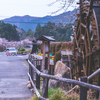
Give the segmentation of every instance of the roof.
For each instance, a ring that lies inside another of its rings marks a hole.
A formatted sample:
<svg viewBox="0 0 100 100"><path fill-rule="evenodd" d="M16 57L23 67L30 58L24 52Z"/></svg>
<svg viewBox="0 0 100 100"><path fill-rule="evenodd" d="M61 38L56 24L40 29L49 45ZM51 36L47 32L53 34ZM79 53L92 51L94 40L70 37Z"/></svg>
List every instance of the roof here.
<svg viewBox="0 0 100 100"><path fill-rule="evenodd" d="M52 36L48 36L42 35L41 37L36 40L47 41L55 41L54 37L53 39Z"/></svg>
<svg viewBox="0 0 100 100"><path fill-rule="evenodd" d="M72 44L74 43L70 41L68 42L52 42L49 44L61 44L59 43L68 44Z"/></svg>
<svg viewBox="0 0 100 100"><path fill-rule="evenodd" d="M69 55L73 55L72 50L61 50L61 56Z"/></svg>

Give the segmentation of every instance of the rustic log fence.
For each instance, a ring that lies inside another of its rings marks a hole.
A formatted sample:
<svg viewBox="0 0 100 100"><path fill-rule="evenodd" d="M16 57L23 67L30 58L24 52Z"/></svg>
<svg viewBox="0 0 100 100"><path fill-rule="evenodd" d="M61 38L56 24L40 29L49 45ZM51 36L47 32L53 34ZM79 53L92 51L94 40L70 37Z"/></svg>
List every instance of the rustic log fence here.
<svg viewBox="0 0 100 100"><path fill-rule="evenodd" d="M99 91L99 100L100 100L100 86L98 86L91 84L87 83L88 78L86 77L81 77L81 81L79 81L71 79L63 78L51 75L48 74L48 70L46 69L45 68L43 72L41 72L40 68L41 70L41 65L43 64L39 63L35 63L37 64L35 67L34 63L35 65L34 61L41 62L43 61L41 60L36 59L32 56L29 56L28 62L29 64L29 74L28 72L29 79L31 82L31 84L34 89L36 94L40 100L47 100L47 99L43 97L48 97L48 80L51 79L57 80L57 81L69 83L79 85L80 87L80 100L87 100L87 91L89 88L92 89ZM40 89L40 77L44 78L43 79L43 84L42 97L37 90L38 89ZM35 86L34 82L35 80L36 82L36 86ZM36 77L36 81L34 78L34 77L35 75ZM35 74L36 72L36 75Z"/></svg>

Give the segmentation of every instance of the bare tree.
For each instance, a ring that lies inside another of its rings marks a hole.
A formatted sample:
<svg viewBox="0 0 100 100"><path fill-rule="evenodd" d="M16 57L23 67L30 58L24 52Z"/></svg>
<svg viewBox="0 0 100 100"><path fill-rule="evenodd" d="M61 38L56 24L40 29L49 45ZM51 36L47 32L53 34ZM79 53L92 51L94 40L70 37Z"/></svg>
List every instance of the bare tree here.
<svg viewBox="0 0 100 100"><path fill-rule="evenodd" d="M79 2L79 0L55 0L55 1L49 4L48 6L52 6L57 3L59 3L60 6L59 6L58 10L55 11L51 13L51 15L55 14L61 11L65 14L59 16L55 21L54 19L54 22L58 22L58 19L60 23L63 22L63 25L70 24L68 23L73 23L75 21L76 17L76 15L77 11L74 12L76 13L70 13L70 12L66 14L65 12L68 12L66 11L78 8L77 2Z"/></svg>
<svg viewBox="0 0 100 100"><path fill-rule="evenodd" d="M62 12L66 12L67 11L69 7L74 8L78 7L77 6L76 2L78 2L78 0L55 0L55 1L48 5L49 6L51 6L55 4L55 3L59 3L60 4L60 8L58 8L58 10L51 13L54 14L62 10L64 11Z"/></svg>

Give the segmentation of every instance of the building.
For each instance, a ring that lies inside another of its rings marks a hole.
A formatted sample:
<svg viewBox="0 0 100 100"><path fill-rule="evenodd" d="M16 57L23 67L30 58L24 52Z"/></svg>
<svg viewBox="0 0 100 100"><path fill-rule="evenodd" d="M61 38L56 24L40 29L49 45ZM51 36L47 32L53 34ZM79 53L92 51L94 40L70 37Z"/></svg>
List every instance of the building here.
<svg viewBox="0 0 100 100"><path fill-rule="evenodd" d="M69 67L72 68L72 57L73 55L72 50L61 50L61 61Z"/></svg>

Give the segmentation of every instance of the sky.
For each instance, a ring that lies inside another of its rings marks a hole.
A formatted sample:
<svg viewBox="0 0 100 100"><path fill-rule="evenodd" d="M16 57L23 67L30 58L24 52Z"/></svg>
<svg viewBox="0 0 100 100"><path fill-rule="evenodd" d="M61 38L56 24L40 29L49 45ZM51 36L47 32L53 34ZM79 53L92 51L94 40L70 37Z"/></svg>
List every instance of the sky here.
<svg viewBox="0 0 100 100"><path fill-rule="evenodd" d="M61 6L60 2L56 3L51 6L48 6L53 2L57 0L0 0L0 20L3 19L8 18L14 16L21 16L28 15L38 17L42 17L48 15L52 15L52 12L54 12L58 10ZM54 13L53 15L57 15L64 12L64 10L59 11L58 13ZM73 7L71 7L67 10L73 10Z"/></svg>

